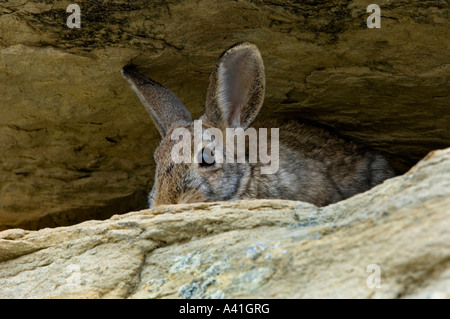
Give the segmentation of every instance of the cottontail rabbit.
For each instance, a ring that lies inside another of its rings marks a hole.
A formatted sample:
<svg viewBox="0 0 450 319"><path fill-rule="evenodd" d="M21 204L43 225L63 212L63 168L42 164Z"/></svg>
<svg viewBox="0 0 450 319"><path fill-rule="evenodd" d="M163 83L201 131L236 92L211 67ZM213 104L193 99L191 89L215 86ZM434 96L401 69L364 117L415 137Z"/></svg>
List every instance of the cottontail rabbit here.
<svg viewBox="0 0 450 319"><path fill-rule="evenodd" d="M146 77L130 66L123 68L122 73L152 117L163 139L155 151L156 172L153 188L149 196L149 206L167 204L259 198L273 198L299 200L322 206L344 199L368 189L395 175L394 170L383 156L349 142L343 140L321 129L292 121L283 123L276 121L256 123L251 127L258 128L279 128L279 141L276 141L279 153L276 172L271 174L262 174L262 168L268 166L258 161L254 163L248 161L249 144L245 148L246 159L244 163L222 163L215 160L221 154L205 151L204 141L200 139L201 148L193 144L190 156L201 159L197 162L175 162L170 154L178 141L172 139L173 130L182 128L194 135L194 123L189 112L171 90ZM265 86L264 66L260 53L256 46L250 43L239 43L226 50L220 57L210 77L210 82L207 94L205 114L200 118L202 121L201 132L212 127L219 128L226 137L226 128L240 128L247 129L256 117L263 103ZM269 149L275 144L270 137Z"/></svg>

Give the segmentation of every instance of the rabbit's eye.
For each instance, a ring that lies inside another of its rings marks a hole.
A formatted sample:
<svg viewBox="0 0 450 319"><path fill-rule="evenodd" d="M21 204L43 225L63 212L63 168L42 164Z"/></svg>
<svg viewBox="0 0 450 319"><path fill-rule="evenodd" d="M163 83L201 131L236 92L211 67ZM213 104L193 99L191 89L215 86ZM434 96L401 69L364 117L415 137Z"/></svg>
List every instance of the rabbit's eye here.
<svg viewBox="0 0 450 319"><path fill-rule="evenodd" d="M204 147L199 155L199 167L205 168L214 166L215 164L215 160L214 153L211 149L205 148Z"/></svg>

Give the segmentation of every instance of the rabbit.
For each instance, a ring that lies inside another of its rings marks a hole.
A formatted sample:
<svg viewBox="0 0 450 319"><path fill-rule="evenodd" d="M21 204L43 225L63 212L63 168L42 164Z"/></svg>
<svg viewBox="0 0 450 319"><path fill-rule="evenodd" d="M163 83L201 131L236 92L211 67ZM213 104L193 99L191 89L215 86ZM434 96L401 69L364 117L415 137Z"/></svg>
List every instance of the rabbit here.
<svg viewBox="0 0 450 319"><path fill-rule="evenodd" d="M218 154L205 155L205 149L193 147L190 156L202 159L197 163L174 163L171 156L171 151L177 142L170 137L176 128L183 128L194 134L194 122L189 112L171 90L139 73L134 66L129 65L122 68L122 74L150 114L162 138L154 153L154 159L156 163L154 184L148 199L149 207L168 204L235 200L244 199L284 199L308 202L317 206L326 206L365 191L389 178L395 176L396 172L383 156L365 148L344 140L323 129L294 121L281 122L276 120L255 122L252 128L278 128L279 167L275 174L262 174L261 169L265 165L258 161L254 163L247 161L243 163L220 163L214 159ZM263 61L259 50L253 43L243 42L229 47L220 57L211 75L206 98L205 112L200 118L203 130L214 127L226 133L227 128L249 128L262 107L265 91L265 74Z"/></svg>

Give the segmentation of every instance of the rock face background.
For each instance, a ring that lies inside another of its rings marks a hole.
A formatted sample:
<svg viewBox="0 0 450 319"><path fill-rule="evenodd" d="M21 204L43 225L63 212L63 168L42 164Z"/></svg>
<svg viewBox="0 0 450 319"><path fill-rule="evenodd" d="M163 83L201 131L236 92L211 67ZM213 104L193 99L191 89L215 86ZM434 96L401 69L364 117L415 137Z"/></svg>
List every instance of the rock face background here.
<svg viewBox="0 0 450 319"><path fill-rule="evenodd" d="M36 231L13 229L0 232L0 298L286 298L450 298L450 149L433 152L406 174L389 180L367 192L323 208L300 202L275 200L264 200L161 206L156 209L117 215L105 221L89 221L69 227L49 228Z"/></svg>
<svg viewBox="0 0 450 319"><path fill-rule="evenodd" d="M368 29L366 8L372 1L213 1L209 0L191 1L77 1L81 8L81 29L69 29L66 24L68 6L72 1L42 1L9 0L0 4L0 230L15 227L34 229L50 226L66 225L93 218L106 218L114 214L145 208L147 190L152 186L153 168L152 153L159 140L158 134L146 112L119 73L121 67L132 61L144 73L172 89L196 117L202 114L209 74L221 52L237 41L251 41L258 45L265 61L267 82L266 99L262 115L296 119L328 127L345 137L373 147L386 155L401 173L405 171L430 151L450 146L449 78L450 70L450 15L448 1L375 1L382 9L381 29Z"/></svg>

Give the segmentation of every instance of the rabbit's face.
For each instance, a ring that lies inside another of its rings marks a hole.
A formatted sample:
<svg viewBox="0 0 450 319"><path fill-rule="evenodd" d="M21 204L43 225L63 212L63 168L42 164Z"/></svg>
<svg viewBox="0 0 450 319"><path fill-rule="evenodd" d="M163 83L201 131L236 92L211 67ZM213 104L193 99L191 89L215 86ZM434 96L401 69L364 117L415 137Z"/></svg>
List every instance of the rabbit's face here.
<svg viewBox="0 0 450 319"><path fill-rule="evenodd" d="M154 186L149 199L150 207L167 204L190 203L204 201L217 201L230 200L238 197L241 193L242 186L247 183L250 173L250 165L246 163L224 163L227 156L235 156L236 151L232 154L226 154L226 147L211 147L212 140L204 137L209 135L204 131L211 127L205 123L201 127L201 132L193 130L195 124L191 123L171 129L155 151L154 157L156 164ZM172 140L172 134L175 130L181 128L190 133L189 162L177 163L173 158L173 153L179 151L181 156L180 140ZM224 142L216 140L217 144Z"/></svg>
<svg viewBox="0 0 450 319"><path fill-rule="evenodd" d="M163 139L155 152L156 172L153 190L149 196L149 207L162 204L186 203L204 201L217 201L241 198L251 176L251 166L243 161L227 161L226 152L215 149L215 153L211 153L207 146L212 141L195 138L194 133L198 134L191 115L178 98L171 90L157 82L146 77L131 66L127 66L122 69L122 74L149 113ZM254 44L243 42L230 47L220 56L216 65L212 72L206 97L205 112L201 119L206 123L223 130L230 128L248 128L258 113L263 103L265 83L264 66L260 52ZM191 136L189 152L190 161L177 162L173 160L173 150L179 146L179 140L171 139L173 131L181 128L188 130ZM209 127L202 123L200 131L204 132ZM216 159L222 156L225 161L220 162ZM229 156L235 156L234 151Z"/></svg>

